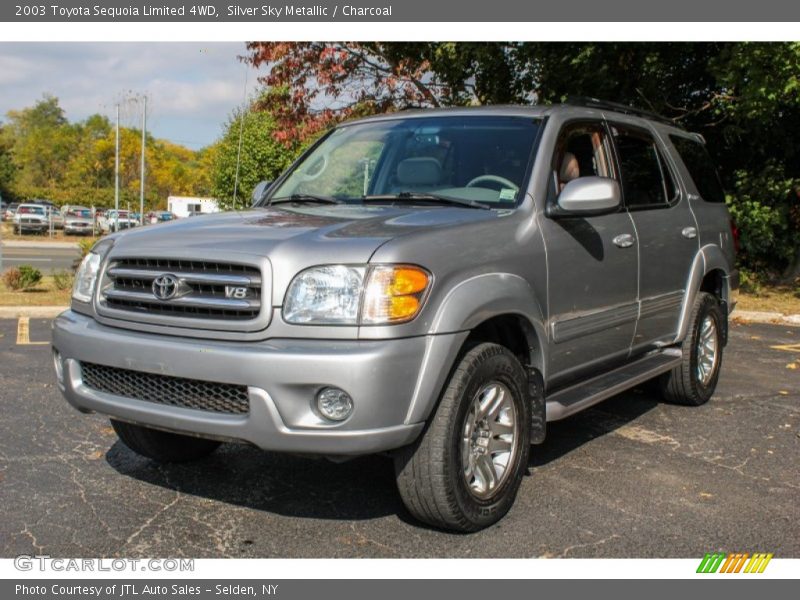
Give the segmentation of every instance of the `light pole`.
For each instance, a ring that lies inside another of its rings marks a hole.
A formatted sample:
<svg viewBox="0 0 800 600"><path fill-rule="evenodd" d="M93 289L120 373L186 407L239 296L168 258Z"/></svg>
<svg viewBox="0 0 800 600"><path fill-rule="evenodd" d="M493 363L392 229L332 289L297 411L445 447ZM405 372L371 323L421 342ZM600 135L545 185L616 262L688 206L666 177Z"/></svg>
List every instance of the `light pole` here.
<svg viewBox="0 0 800 600"><path fill-rule="evenodd" d="M119 156L120 148L120 133L119 129L120 113L120 106L118 102L116 105L116 129L115 152L115 210L119 210L119 170L120 160Z"/></svg>
<svg viewBox="0 0 800 600"><path fill-rule="evenodd" d="M144 94L143 101L142 123L141 146L140 192L140 225L144 225L144 211L145 175L145 160L146 138L147 101L147 96Z"/></svg>

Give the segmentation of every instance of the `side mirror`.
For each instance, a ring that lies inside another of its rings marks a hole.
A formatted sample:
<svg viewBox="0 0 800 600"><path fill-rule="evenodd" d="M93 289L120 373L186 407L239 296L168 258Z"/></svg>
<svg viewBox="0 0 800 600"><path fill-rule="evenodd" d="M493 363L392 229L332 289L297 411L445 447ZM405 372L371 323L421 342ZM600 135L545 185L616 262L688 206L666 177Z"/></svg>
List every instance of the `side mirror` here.
<svg viewBox="0 0 800 600"><path fill-rule="evenodd" d="M560 214L569 215L583 215L587 216L603 214L613 212L619 208L621 201L620 187L617 181L610 178L594 176L585 176L568 182L558 196L558 206Z"/></svg>
<svg viewBox="0 0 800 600"><path fill-rule="evenodd" d="M266 192L273 182L274 181L266 181L266 180L258 183L254 188L252 194L251 201L251 205L255 205L260 202L263 198Z"/></svg>

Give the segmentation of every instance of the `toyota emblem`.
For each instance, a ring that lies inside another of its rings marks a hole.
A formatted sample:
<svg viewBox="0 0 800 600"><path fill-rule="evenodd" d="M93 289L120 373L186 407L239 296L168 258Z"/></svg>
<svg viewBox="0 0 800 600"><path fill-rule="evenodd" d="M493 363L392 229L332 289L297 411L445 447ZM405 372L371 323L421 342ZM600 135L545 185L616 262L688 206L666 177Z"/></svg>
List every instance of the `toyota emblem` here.
<svg viewBox="0 0 800 600"><path fill-rule="evenodd" d="M160 300L168 300L174 298L178 292L180 280L175 275L169 274L163 274L156 278L152 284L152 292L155 297Z"/></svg>

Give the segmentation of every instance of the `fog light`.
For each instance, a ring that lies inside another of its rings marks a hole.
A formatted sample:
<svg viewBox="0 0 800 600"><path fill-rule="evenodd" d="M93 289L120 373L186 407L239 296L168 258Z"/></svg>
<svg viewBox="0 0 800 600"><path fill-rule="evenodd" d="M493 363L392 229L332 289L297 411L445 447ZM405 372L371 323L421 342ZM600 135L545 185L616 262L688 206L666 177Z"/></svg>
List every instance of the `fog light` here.
<svg viewBox="0 0 800 600"><path fill-rule="evenodd" d="M57 350L53 350L53 358L54 366L58 383L64 383L63 374L63 367L62 358L60 354Z"/></svg>
<svg viewBox="0 0 800 600"><path fill-rule="evenodd" d="M330 387L326 387L319 392L316 398L317 408L320 414L327 419L334 421L342 421L349 417L353 409L353 401L349 394L338 388Z"/></svg>

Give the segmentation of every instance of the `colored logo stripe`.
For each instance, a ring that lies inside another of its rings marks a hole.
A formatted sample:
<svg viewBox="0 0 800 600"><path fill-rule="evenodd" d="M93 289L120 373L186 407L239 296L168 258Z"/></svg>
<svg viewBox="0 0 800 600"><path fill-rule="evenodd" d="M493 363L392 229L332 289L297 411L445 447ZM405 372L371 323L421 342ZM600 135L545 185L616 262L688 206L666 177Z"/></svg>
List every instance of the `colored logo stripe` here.
<svg viewBox="0 0 800 600"><path fill-rule="evenodd" d="M752 556L748 553L718 553L706 553L697 569L696 573L739 573L743 571L745 573L763 573L767 566L773 556L773 553L754 553Z"/></svg>

